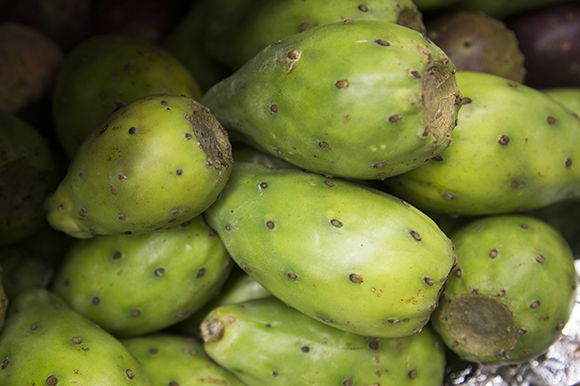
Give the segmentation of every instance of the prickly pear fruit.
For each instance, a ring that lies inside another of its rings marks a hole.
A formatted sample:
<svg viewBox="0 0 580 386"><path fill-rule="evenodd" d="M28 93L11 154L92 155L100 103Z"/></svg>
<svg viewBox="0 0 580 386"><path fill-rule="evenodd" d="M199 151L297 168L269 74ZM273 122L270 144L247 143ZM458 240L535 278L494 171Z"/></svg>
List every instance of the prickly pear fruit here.
<svg viewBox="0 0 580 386"><path fill-rule="evenodd" d="M542 91L550 97L554 99L562 104L578 115L580 115L580 87L556 87L554 88L542 89Z"/></svg>
<svg viewBox="0 0 580 386"><path fill-rule="evenodd" d="M458 70L479 71L494 74L518 82L523 82L526 72L524 65L524 56L520 50L514 33L500 20L482 13L474 12L455 12L446 14L430 19L426 24L427 36L446 53Z"/></svg>
<svg viewBox="0 0 580 386"><path fill-rule="evenodd" d="M2 59L0 66L0 111L16 114L21 112L26 108L48 96L58 68L63 59L63 53L59 46L50 38L32 26L17 22L7 20L3 9L3 20L0 24L0 55Z"/></svg>
<svg viewBox="0 0 580 386"><path fill-rule="evenodd" d="M570 246L576 259L580 258L580 220L580 200L575 200L571 201L565 201L554 204L531 211L527 212L526 214L536 217L546 222L558 230Z"/></svg>
<svg viewBox="0 0 580 386"><path fill-rule="evenodd" d="M382 179L418 167L428 159L442 152L449 145L461 99L453 75L454 67L443 51L418 32L394 23L374 20L361 20L353 22L337 22L314 27L268 46L237 71L208 90L201 101L231 133L232 139L243 141L265 152L308 170L328 175L360 179Z"/></svg>
<svg viewBox="0 0 580 386"><path fill-rule="evenodd" d="M72 158L81 143L99 123L117 109L141 97L156 94L184 95L197 100L201 99L201 92L195 79L179 60L164 50L151 44L132 37L117 35L98 35L85 40L74 48L65 58L57 73L52 98L53 119L56 133L65 152Z"/></svg>
<svg viewBox="0 0 580 386"><path fill-rule="evenodd" d="M1 274L5 292L9 299L14 298L20 293L31 287L47 288L53 277L55 269L53 264L45 258L41 253L19 245L11 245L0 249L0 263L3 269Z"/></svg>
<svg viewBox="0 0 580 386"><path fill-rule="evenodd" d="M486 217L472 222L454 233L453 238L456 246L457 266L445 286L440 303L431 320L446 344L462 358L490 365L517 363L529 360L543 353L558 339L565 324L569 319L575 299L577 275L571 250L565 240L557 230L543 221L527 215L499 215Z"/></svg>
<svg viewBox="0 0 580 386"><path fill-rule="evenodd" d="M207 9L213 9L214 1L196 1L191 4L189 9L178 22L169 33L159 44L164 49L176 57L192 74L198 83L203 93L212 86L228 76L232 71L209 57L203 48L202 43L202 39L204 32L204 20L208 19Z"/></svg>
<svg viewBox="0 0 580 386"><path fill-rule="evenodd" d="M416 333L426 324L438 301L439 293L454 264L454 255L451 242L430 218L401 200L380 191L339 179L329 179L321 175L292 169L272 169L252 163L237 163L223 194L204 214L209 224L219 235L235 262L272 294L318 321L349 332L376 337L395 337Z"/></svg>
<svg viewBox="0 0 580 386"><path fill-rule="evenodd" d="M5 385L87 385L146 386L151 385L140 364L118 340L95 324L68 308L58 296L44 289L32 288L20 294L11 303L4 328L0 335L0 357L2 361L0 376L0 384Z"/></svg>
<svg viewBox="0 0 580 386"><path fill-rule="evenodd" d="M540 91L494 75L477 72L457 71L456 78L459 86L469 103L464 105L459 112L458 124L453 133L453 143L444 153L432 159L419 168L387 180L388 185L396 195L425 211L458 215L489 215L534 209L574 197L580 197L580 149L577 145L580 122L578 116Z"/></svg>
<svg viewBox="0 0 580 386"><path fill-rule="evenodd" d="M442 384L445 361L443 344L437 335L428 326L419 334L406 337L385 339L374 339L338 330L313 320L302 313L284 304L275 298L271 297L218 308L208 315L202 326L205 350L212 359L231 371L245 384L255 386L278 385L282 386L316 384L325 385L371 385L386 384L394 386L406 385L438 386Z"/></svg>
<svg viewBox="0 0 580 386"><path fill-rule="evenodd" d="M43 203L46 196L57 186L58 178L54 156L48 141L32 125L12 114L0 112L0 246L11 244L22 240L34 233L46 224Z"/></svg>
<svg viewBox="0 0 580 386"><path fill-rule="evenodd" d="M226 280L231 270L233 263L219 238L205 223L199 215L192 220L172 229L138 235L98 236L89 240L77 240L67 255L56 274L51 288L73 309L101 326L115 336L133 336L156 331L183 320L205 305Z"/></svg>
<svg viewBox="0 0 580 386"><path fill-rule="evenodd" d="M216 364L205 352L203 344L193 338L165 333L158 333L149 335L120 339L121 343L137 358L142 365L152 384L158 385L181 386L212 385L235 386L245 386L232 373Z"/></svg>
<svg viewBox="0 0 580 386"><path fill-rule="evenodd" d="M358 0L332 1L327 0L312 2L306 2L302 0L273 0L267 1L245 0L233 2L229 0L213 1L213 7L222 11L217 11L205 21L206 30L203 36L204 49L211 57L235 70L239 68L269 44L320 25L347 20L380 20L399 24L421 32L425 32L422 16L412 0L366 0L363 5Z"/></svg>
<svg viewBox="0 0 580 386"><path fill-rule="evenodd" d="M238 142L233 145L232 156L236 162L246 162L259 164L267 167L271 169L301 169L277 157L265 153L241 142Z"/></svg>
<svg viewBox="0 0 580 386"><path fill-rule="evenodd" d="M78 238L89 238L95 235L130 234L145 233L178 225L197 216L213 203L228 179L231 169L231 146L226 132L206 108L194 100L183 96L151 95L137 100L115 112L99 125L83 143L69 166L66 177L54 193L45 200L48 222L56 229Z"/></svg>
<svg viewBox="0 0 580 386"><path fill-rule="evenodd" d="M229 276L226 282L217 295L208 302L204 307L197 311L190 317L178 323L171 327L171 331L185 335L202 337L200 328L204 318L215 308L224 305L235 304L244 302L248 300L263 298L271 296L270 292L268 291L240 268L236 266Z"/></svg>

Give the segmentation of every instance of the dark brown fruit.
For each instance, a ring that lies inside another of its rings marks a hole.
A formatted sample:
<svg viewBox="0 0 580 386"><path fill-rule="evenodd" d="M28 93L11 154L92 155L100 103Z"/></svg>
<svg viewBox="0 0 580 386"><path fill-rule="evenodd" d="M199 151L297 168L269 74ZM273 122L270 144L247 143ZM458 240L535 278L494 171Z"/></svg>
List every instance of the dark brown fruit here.
<svg viewBox="0 0 580 386"><path fill-rule="evenodd" d="M525 76L524 58L518 47L518 42L513 32L507 28L503 22L484 13L470 12L458 12L443 15L425 22L428 37L446 52L449 57L459 70L474 71L489 73L522 83Z"/></svg>
<svg viewBox="0 0 580 386"><path fill-rule="evenodd" d="M526 84L536 88L542 88L572 86L580 86L580 2L567 2L546 7L517 15L506 20L506 24L515 34L519 42L521 50L525 58L524 64L527 71Z"/></svg>

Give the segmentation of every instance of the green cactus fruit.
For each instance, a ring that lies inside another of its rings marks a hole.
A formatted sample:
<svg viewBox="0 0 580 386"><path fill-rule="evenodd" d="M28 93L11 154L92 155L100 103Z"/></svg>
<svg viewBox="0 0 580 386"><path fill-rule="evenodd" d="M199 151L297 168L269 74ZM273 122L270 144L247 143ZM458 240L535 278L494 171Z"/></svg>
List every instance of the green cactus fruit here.
<svg viewBox="0 0 580 386"><path fill-rule="evenodd" d="M216 11L205 21L206 31L203 36L203 47L209 56L235 70L241 67L264 48L272 43L320 25L347 20L380 20L399 24L421 32L425 32L422 16L412 0L368 0L363 3L357 0L348 0L338 1L324 0L313 2L308 2L301 0L244 0L233 2L229 0L211 2Z"/></svg>
<svg viewBox="0 0 580 386"><path fill-rule="evenodd" d="M32 288L20 294L11 303L6 319L6 324L0 335L0 357L2 361L0 376L0 385L58 385L149 386L150 383L140 364L118 340L95 324L68 308L64 302L55 294L44 289Z"/></svg>
<svg viewBox="0 0 580 386"><path fill-rule="evenodd" d="M203 48L202 41L204 30L204 20L209 18L209 11L215 9L213 6L214 2L204 1L196 1L191 4L189 9L168 34L159 44L159 46L173 55L190 71L198 83L203 93L217 83L231 74L231 70L209 57Z"/></svg>
<svg viewBox="0 0 580 386"><path fill-rule="evenodd" d="M232 155L236 162L245 162L254 163L265 166L271 169L300 169L292 164L277 157L265 153L253 147L241 142L238 142L233 144Z"/></svg>
<svg viewBox="0 0 580 386"><path fill-rule="evenodd" d="M453 74L455 68L443 51L418 32L391 22L372 20L361 20L353 22L337 22L314 27L268 46L237 71L208 90L202 100L235 140L245 142L268 154L285 160L304 169L327 175L359 179L380 179L416 168L448 147L461 99Z"/></svg>
<svg viewBox="0 0 580 386"><path fill-rule="evenodd" d="M51 289L73 309L118 337L133 336L157 331L183 320L205 305L226 280L231 270L233 263L220 239L199 216L175 228L139 235L98 236L89 240L77 240L56 273Z"/></svg>
<svg viewBox="0 0 580 386"><path fill-rule="evenodd" d="M401 386L405 385L438 386L442 384L445 363L444 346L439 337L428 326L419 334L406 337L381 339L369 338L335 329L314 320L274 298L270 297L217 308L205 320L202 326L205 350L214 361L228 369L247 385L258 386L280 385L287 386L316 384L321 385L379 385Z"/></svg>
<svg viewBox="0 0 580 386"><path fill-rule="evenodd" d="M317 320L339 329L367 336L394 337L416 333L426 324L438 301L439 293L454 264L452 244L431 219L405 202L380 191L340 179L328 179L321 175L292 169L272 169L252 163L237 163L223 194L204 214L209 224L219 235L235 262L273 295Z"/></svg>
<svg viewBox="0 0 580 386"><path fill-rule="evenodd" d="M138 359L153 385L185 386L208 385L237 386L245 386L232 373L217 364L205 353L203 344L193 338L165 333L158 333L149 335L120 339L121 343Z"/></svg>
<svg viewBox="0 0 580 386"><path fill-rule="evenodd" d="M0 246L12 244L23 240L37 231L45 224L45 213L43 207L44 198L57 186L58 176L53 152L47 139L40 134L33 126L16 116L8 113L0 112Z"/></svg>
<svg viewBox="0 0 580 386"><path fill-rule="evenodd" d="M18 245L11 245L0 249L0 263L3 269L1 274L4 290L9 299L15 298L20 293L29 288L35 287L40 288L47 288L53 277L55 269L53 264L48 260L41 253L30 248Z"/></svg>
<svg viewBox="0 0 580 386"><path fill-rule="evenodd" d="M129 36L113 35L98 35L86 39L69 52L58 70L52 95L53 120L58 139L68 156L72 158L83 140L104 119L117 109L137 99L148 95L159 94L184 95L199 100L202 94L196 80L182 63L168 52L154 45Z"/></svg>
<svg viewBox="0 0 580 386"><path fill-rule="evenodd" d="M223 188L231 171L231 146L226 132L209 110L194 100L183 96L151 95L139 99L120 109L99 125L83 143L69 166L66 177L54 193L45 200L48 221L54 228L77 238L89 238L95 235L131 234L145 233L178 225L197 216L213 203Z"/></svg>
<svg viewBox="0 0 580 386"><path fill-rule="evenodd" d="M177 333L190 336L202 337L200 328L204 318L214 309L220 306L241 303L249 300L263 298L271 296L271 293L240 268L236 266L231 273L226 282L217 295L208 302L205 306L183 321L171 326L170 331Z"/></svg>
<svg viewBox="0 0 580 386"><path fill-rule="evenodd" d="M455 12L453 13L446 13L431 19L426 24L427 36L446 53L458 70L479 71L494 74L523 84L526 72L524 65L524 56L519 48L517 39L514 33L500 20L479 12Z"/></svg>
<svg viewBox="0 0 580 386"><path fill-rule="evenodd" d="M453 132L453 143L442 155L435 157L421 167L385 181L394 193L424 211L457 215L488 215L514 212L534 209L574 197L580 197L580 148L576 145L580 128L580 119L569 110L540 91L494 75L477 72L457 71L456 78L459 86L469 103L464 105L459 112L458 123Z"/></svg>
<svg viewBox="0 0 580 386"><path fill-rule="evenodd" d="M552 98L556 100L568 108L576 114L580 116L580 87L559 87L553 88L542 89L543 92Z"/></svg>
<svg viewBox="0 0 580 386"><path fill-rule="evenodd" d="M491 216L474 221L454 233L453 239L456 245L457 265L445 286L439 306L435 311L431 321L447 346L464 359L489 365L498 365L518 363L529 360L543 353L560 337L562 329L570 317L574 303L578 277L570 248L560 233L547 223L532 216L511 214Z"/></svg>
<svg viewBox="0 0 580 386"><path fill-rule="evenodd" d="M573 201L567 201L561 202L527 212L527 214L538 218L548 223L559 231L569 244L574 254L575 258L580 258L580 220L580 200Z"/></svg>

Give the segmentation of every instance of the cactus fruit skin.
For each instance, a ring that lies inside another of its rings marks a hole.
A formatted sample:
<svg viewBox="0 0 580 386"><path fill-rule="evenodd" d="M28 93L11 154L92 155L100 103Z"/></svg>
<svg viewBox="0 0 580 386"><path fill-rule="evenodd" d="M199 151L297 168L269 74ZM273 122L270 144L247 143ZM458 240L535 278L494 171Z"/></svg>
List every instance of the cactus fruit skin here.
<svg viewBox="0 0 580 386"><path fill-rule="evenodd" d="M176 226L197 216L213 203L225 184L231 171L231 147L227 133L208 110L193 99L182 96L150 95L139 99L118 110L98 126L85 140L71 163L64 179L53 194L44 201L48 222L54 228L77 238L89 238L95 235L139 234Z"/></svg>
<svg viewBox="0 0 580 386"><path fill-rule="evenodd" d="M54 84L52 99L53 122L58 139L67 155L72 158L81 143L99 123L117 109L135 100L148 95L158 94L183 95L199 100L202 94L196 80L180 61L168 52L154 45L132 37L117 35L98 35L87 39L75 47L65 58L58 71Z"/></svg>
<svg viewBox="0 0 580 386"><path fill-rule="evenodd" d="M237 1L226 0L213 2L214 11L205 22L206 30L203 36L203 45L206 53L219 62L227 65L235 71L271 43L320 25L347 20L379 20L394 23L408 27L420 32L425 32L422 16L412 0L369 0L364 3L354 0L345 0L338 2L330 0L322 0L314 2L307 2L300 0L273 0L268 1L256 0L247 0Z"/></svg>
<svg viewBox="0 0 580 386"><path fill-rule="evenodd" d="M373 339L335 329L311 319L275 298L252 300L240 304L218 307L208 315L202 326L205 350L212 359L228 369L247 385L258 386L274 385L289 386L313 384L328 385L383 385L400 386L407 385L438 386L442 384L445 361L442 342L429 326L418 334L401 338Z"/></svg>
<svg viewBox="0 0 580 386"><path fill-rule="evenodd" d="M577 115L540 91L512 81L489 74L457 70L456 79L466 99L472 102L463 105L459 113L457 125L453 132L453 143L443 154L432 159L419 168L387 180L387 184L394 194L408 201L423 211L456 215L486 215L526 211L569 199L580 197L580 149L577 145L580 122Z"/></svg>
<svg viewBox="0 0 580 386"><path fill-rule="evenodd" d="M232 156L236 162L245 162L258 164L266 167L270 169L294 169L303 170L290 163L279 158L263 152L241 142L238 142L233 145Z"/></svg>
<svg viewBox="0 0 580 386"><path fill-rule="evenodd" d="M339 179L329 179L319 174L290 169L270 169L261 165L239 162L235 167L221 197L203 214L209 224L219 235L235 262L260 284L275 296L313 318L336 328L366 336L389 337L409 335L422 329L436 305L440 291L454 264L452 243L430 218L401 200L380 191Z"/></svg>
<svg viewBox="0 0 580 386"><path fill-rule="evenodd" d="M550 97L554 99L562 104L578 115L580 115L580 87L554 87L550 88L546 88L541 90Z"/></svg>
<svg viewBox="0 0 580 386"><path fill-rule="evenodd" d="M245 142L268 154L281 158L302 168L322 174L355 179L380 179L416 168L448 147L461 99L453 74L454 67L444 52L417 31L389 22L373 20L359 20L326 24L306 30L268 46L233 74L215 85L205 93L201 101L230 133L232 140Z"/></svg>
<svg viewBox="0 0 580 386"><path fill-rule="evenodd" d="M4 329L0 334L0 358L2 358L2 370L0 374L0 385L70 385L74 384L112 386L150 386L150 383L140 364L118 340L95 324L71 310L57 295L44 289L32 288L20 294L11 302Z"/></svg>
<svg viewBox="0 0 580 386"><path fill-rule="evenodd" d="M120 342L138 359L153 385L204 386L209 384L227 386L245 386L232 373L213 362L205 352L202 343L193 338L167 333L166 332L121 339Z"/></svg>
<svg viewBox="0 0 580 386"><path fill-rule="evenodd" d="M201 337L201 332L200 328L204 319L213 309L223 305L235 304L244 302L248 300L263 298L271 296L270 292L268 291L240 268L236 266L229 276L226 282L217 295L209 301L203 307L188 318L172 326L171 327L171 332L178 333L183 335Z"/></svg>
<svg viewBox="0 0 580 386"><path fill-rule="evenodd" d="M199 216L179 227L140 235L98 236L89 240L76 240L56 274L51 289L65 301L71 308L96 323L117 337L133 336L157 331L183 320L202 307L224 283L233 267L233 263L220 239Z"/></svg>
<svg viewBox="0 0 580 386"><path fill-rule="evenodd" d="M0 246L6 246L23 240L40 229L46 224L43 203L45 198L58 184L58 174L54 154L47 139L33 126L15 115L8 113L0 112Z"/></svg>
<svg viewBox="0 0 580 386"><path fill-rule="evenodd" d="M431 318L431 322L446 344L462 358L490 365L498 365L525 362L543 353L558 339L565 324L570 317L575 298L578 276L575 269L572 251L560 233L547 223L532 216L511 214L484 217L469 224L454 233L453 239L456 246L457 266L446 284L438 307Z"/></svg>

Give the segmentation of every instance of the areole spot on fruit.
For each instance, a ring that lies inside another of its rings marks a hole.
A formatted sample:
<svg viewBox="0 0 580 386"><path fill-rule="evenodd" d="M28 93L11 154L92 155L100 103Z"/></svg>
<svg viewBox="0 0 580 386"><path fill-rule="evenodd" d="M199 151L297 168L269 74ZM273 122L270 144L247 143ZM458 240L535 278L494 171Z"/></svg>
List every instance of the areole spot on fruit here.
<svg viewBox="0 0 580 386"><path fill-rule="evenodd" d="M130 369L126 369L125 372L127 376L130 380L134 379L135 375L133 371Z"/></svg>
<svg viewBox="0 0 580 386"><path fill-rule="evenodd" d="M289 73L294 69L301 57L302 53L302 51L298 50L292 50L287 53L286 61L287 63L286 71Z"/></svg>
<svg viewBox="0 0 580 386"><path fill-rule="evenodd" d="M332 219L330 222L333 226L339 228L343 226L343 223L340 221L336 219Z"/></svg>
<svg viewBox="0 0 580 386"><path fill-rule="evenodd" d="M419 233L413 230L411 230L410 233L413 238L418 241L421 241L421 237Z"/></svg>
<svg viewBox="0 0 580 386"><path fill-rule="evenodd" d="M363 282L363 280L362 276L353 273L349 275L349 280L354 283L357 284L359 284Z"/></svg>

